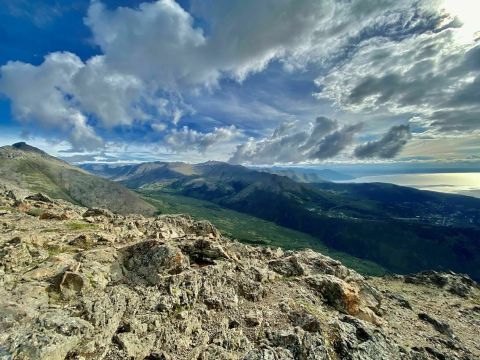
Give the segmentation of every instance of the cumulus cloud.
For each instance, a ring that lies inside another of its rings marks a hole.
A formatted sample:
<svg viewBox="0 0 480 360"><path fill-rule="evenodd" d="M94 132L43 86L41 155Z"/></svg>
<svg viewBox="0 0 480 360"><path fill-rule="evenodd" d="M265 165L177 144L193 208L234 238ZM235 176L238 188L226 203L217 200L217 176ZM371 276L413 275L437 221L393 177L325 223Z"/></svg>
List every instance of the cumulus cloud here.
<svg viewBox="0 0 480 360"><path fill-rule="evenodd" d="M95 43L100 46L105 56L108 66L122 73L134 74L138 77L147 81L155 81L156 86L166 89L173 89L197 83L208 83L215 80L218 75L215 68L208 66L199 56L207 41L201 28L194 28L192 16L184 10L173 0L161 0L152 2L144 2L134 8L120 7L114 10L109 10L100 1L94 1L90 7L85 21L92 31Z"/></svg>
<svg viewBox="0 0 480 360"><path fill-rule="evenodd" d="M381 139L374 141L370 141L355 148L354 155L360 159L377 157L375 158L387 159L395 157L407 143L411 136L410 127L407 125L400 125L391 127L389 130Z"/></svg>
<svg viewBox="0 0 480 360"><path fill-rule="evenodd" d="M82 61L72 53L54 53L47 56L42 64L38 66L17 62L9 62L1 68L0 91L12 99L12 111L16 118L24 122L37 121L46 127L57 128L68 134L72 146L79 150L88 150L102 146L102 141L95 133L92 127L88 125L87 117L79 110L74 101L69 95L68 86L77 72L83 67Z"/></svg>
<svg viewBox="0 0 480 360"><path fill-rule="evenodd" d="M221 142L221 138L234 139L239 129L228 127L232 122L222 119L226 124L209 133L203 132L201 118L196 119L194 130L182 123L182 117L196 113L183 100L185 94L196 97L206 91L217 92L224 78L243 81L251 74L262 71L273 62L281 64L287 73L310 65L321 75L315 80L320 89L317 96L333 101L341 109L351 112L369 112L412 113L420 127L433 127L443 131L467 131L478 126L478 115L479 47L456 43L453 28L460 26L440 10L441 0L359 0L345 1L323 0L244 0L238 1L208 0L192 0L187 10L173 0L146 1L134 7L107 8L101 1L93 0L84 19L101 54L82 60L72 53L58 52L47 55L43 63L36 66L20 62L10 62L0 68L0 91L11 100L13 115L25 124L32 123L60 131L76 151L103 147L104 140L100 137L118 127L125 128L143 125L150 131L164 134L165 145L177 152L188 146L201 151ZM315 122L306 131L304 124L287 124L268 139L249 142L239 147L232 160L259 162L318 160L336 156L349 146L360 129L359 124L341 127L333 120L325 118ZM278 123L288 117L283 112L268 108L274 120L261 113L259 121Z"/></svg>
<svg viewBox="0 0 480 360"><path fill-rule="evenodd" d="M322 160L336 156L351 145L356 134L363 128L361 123L350 125L340 126L338 121L322 116L320 116L305 129L299 128L299 124L294 122L283 124L273 132L272 136L258 141L252 139L238 146L236 150L228 162L235 163L263 164L286 163L292 163L303 162L309 160Z"/></svg>
<svg viewBox="0 0 480 360"><path fill-rule="evenodd" d="M92 1L84 22L92 31L94 43L100 47L102 54L85 61L70 53L54 53L46 56L44 63L38 66L13 61L0 68L0 91L11 99L15 115L24 121L35 121L54 128L59 125L78 149L83 146L78 141L85 136L86 142L83 148L102 144L97 134L99 126L108 129L117 126L131 126L135 121L148 122L159 116L170 117L175 126L185 111L181 106L166 106L162 100L171 101L177 94L205 87L216 87L221 78L226 77L242 80L251 73L261 71L274 59L282 60L289 69L332 51L334 45L339 39L354 35L386 11L411 8L411 3L386 0L379 5L377 1L354 1L350 4L325 0L245 1L193 1L189 13L173 0L160 0L141 3L135 7L119 7L110 11L101 1ZM208 33L195 24L194 16L208 25ZM350 21L351 11L356 13L357 23Z"/></svg>
<svg viewBox="0 0 480 360"><path fill-rule="evenodd" d="M203 153L210 147L216 144L222 143L226 143L234 139L242 136L241 132L233 126L217 128L215 128L212 132L204 133L191 129L185 126L179 130L175 129L165 137L165 144L175 152L181 152L192 149L196 149Z"/></svg>

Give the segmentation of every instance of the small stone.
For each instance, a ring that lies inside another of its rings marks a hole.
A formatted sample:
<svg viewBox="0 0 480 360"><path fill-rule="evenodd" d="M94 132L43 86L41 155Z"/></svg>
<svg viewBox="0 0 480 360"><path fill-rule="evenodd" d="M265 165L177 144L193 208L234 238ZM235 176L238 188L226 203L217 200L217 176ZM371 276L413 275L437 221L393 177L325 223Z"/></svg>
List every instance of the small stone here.
<svg viewBox="0 0 480 360"><path fill-rule="evenodd" d="M261 323L261 318L257 313L251 312L245 316L245 322L248 327L255 327L260 325Z"/></svg>

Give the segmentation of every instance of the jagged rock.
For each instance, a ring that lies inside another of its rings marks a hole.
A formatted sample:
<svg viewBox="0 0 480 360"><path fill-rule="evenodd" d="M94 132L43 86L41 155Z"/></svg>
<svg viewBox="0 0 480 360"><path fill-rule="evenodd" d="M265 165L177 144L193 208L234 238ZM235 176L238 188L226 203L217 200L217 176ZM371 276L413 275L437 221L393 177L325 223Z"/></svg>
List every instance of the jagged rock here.
<svg viewBox="0 0 480 360"><path fill-rule="evenodd" d="M360 300L359 295L359 290L357 286L348 283L332 275L315 275L306 279L307 284L311 286L324 300L328 304L332 306L339 311L349 314L354 315L359 313Z"/></svg>
<svg viewBox="0 0 480 360"><path fill-rule="evenodd" d="M283 359L281 360L294 359L288 354L284 354L282 358L280 354L279 354L273 349L269 347L265 346L261 348L253 349L246 353L241 359L242 360L278 360Z"/></svg>
<svg viewBox="0 0 480 360"><path fill-rule="evenodd" d="M11 214L11 211L10 210L0 209L0 216Z"/></svg>
<svg viewBox="0 0 480 360"><path fill-rule="evenodd" d="M405 283L422 284L430 284L438 287L443 288L452 293L462 297L467 297L475 286L475 282L468 276L463 274L447 273L441 273L434 271L427 271L419 273L405 276Z"/></svg>
<svg viewBox="0 0 480 360"><path fill-rule="evenodd" d="M47 203L52 203L53 201L51 198L46 195L41 193L39 193L25 197L25 200L29 200L42 202Z"/></svg>
<svg viewBox="0 0 480 360"><path fill-rule="evenodd" d="M203 350L201 352L196 359L201 360L236 360L238 356L236 356L222 347L213 344L208 346Z"/></svg>
<svg viewBox="0 0 480 360"><path fill-rule="evenodd" d="M135 215L122 216L100 209L86 209L57 199L49 203L36 198L12 197L0 189L0 205L8 210L2 217L0 229L0 359L113 359L179 360L200 359L238 359L255 360L374 359L431 360L437 358L470 360L480 358L478 339L478 313L474 302L480 295L477 285L456 274L418 275L410 281L403 277L365 278L337 261L312 251L288 251L244 245L225 238L208 222L196 222L189 216L167 215L151 218ZM40 219L41 213L66 214L75 221L63 221L54 215L47 221ZM455 336L448 334L455 328Z"/></svg>
<svg viewBox="0 0 480 360"><path fill-rule="evenodd" d="M114 339L120 346L124 351L126 356L130 358L137 359L145 359L149 355L150 351L154 344L155 338L155 334L150 334L143 337L140 337L134 333L130 332L123 333L119 333L115 335Z"/></svg>
<svg viewBox="0 0 480 360"><path fill-rule="evenodd" d="M83 213L83 217L85 218L90 217L97 217L102 216L108 218L113 218L114 216L114 214L110 211L106 209L96 208L90 208Z"/></svg>
<svg viewBox="0 0 480 360"><path fill-rule="evenodd" d="M420 319L429 323L439 332L450 337L453 337L453 332L449 325L446 323L437 319L436 319L429 315L425 313L420 313L421 314L418 314L419 319Z"/></svg>
<svg viewBox="0 0 480 360"><path fill-rule="evenodd" d="M386 295L393 299L401 306L407 309L412 310L412 307L410 303L406 298L399 294L395 293L390 293L390 292Z"/></svg>
<svg viewBox="0 0 480 360"><path fill-rule="evenodd" d="M247 326L251 327L255 327L260 325L262 320L260 315L258 313L254 312L249 312L245 317L245 322Z"/></svg>
<svg viewBox="0 0 480 360"><path fill-rule="evenodd" d="M168 284L168 293L171 297L174 304L182 307L186 307L190 306L196 302L199 296L202 286L202 280L200 276L196 273L182 273L169 277Z"/></svg>
<svg viewBox="0 0 480 360"><path fill-rule="evenodd" d="M94 242L91 236L86 234L81 234L68 243L71 245L83 248L87 248L91 247L94 243Z"/></svg>
<svg viewBox="0 0 480 360"><path fill-rule="evenodd" d="M84 288L86 287L87 281L86 277L78 273L72 272L67 270L62 276L58 286L59 290L63 297L65 299L78 297Z"/></svg>
<svg viewBox="0 0 480 360"><path fill-rule="evenodd" d="M6 242L2 248L0 248L0 264L6 268L12 270L12 271L23 267L29 265L33 260L31 253L30 253L28 245L19 237L14 237L14 238Z"/></svg>
<svg viewBox="0 0 480 360"><path fill-rule="evenodd" d="M344 279L348 277L355 280L361 279L361 276L351 271L337 260L328 257L310 250L305 250L297 254L297 258L304 268L308 269L309 272L313 274L326 274L333 275L339 278Z"/></svg>
<svg viewBox="0 0 480 360"><path fill-rule="evenodd" d="M143 278L152 285L157 283L161 277L167 274L178 274L189 267L189 260L178 248L171 246L162 244L154 240L149 241L144 241L127 247L122 250L124 258L124 265L127 270Z"/></svg>
<svg viewBox="0 0 480 360"><path fill-rule="evenodd" d="M202 236L207 237L211 239L217 239L221 236L219 232L210 222L206 221L198 221L193 223L191 228L193 233L198 236Z"/></svg>
<svg viewBox="0 0 480 360"><path fill-rule="evenodd" d="M304 309L299 310L294 310L289 313L289 317L294 326L300 327L304 330L310 332L319 332L323 329L321 323L318 318Z"/></svg>
<svg viewBox="0 0 480 360"><path fill-rule="evenodd" d="M350 316L345 316L333 322L333 346L336 352L341 359L351 360L376 359L401 359L402 349L388 338L379 328L375 328L363 321Z"/></svg>
<svg viewBox="0 0 480 360"><path fill-rule="evenodd" d="M244 278L239 281L239 292L241 296L250 301L257 302L261 300L265 296L266 292L264 286L260 283L252 280L248 278Z"/></svg>
<svg viewBox="0 0 480 360"><path fill-rule="evenodd" d="M200 265L210 265L215 263L215 260L222 259L229 259L231 258L223 248L222 246L209 240L205 239L197 239L193 244L189 246L184 248L184 250L189 256L193 263Z"/></svg>
<svg viewBox="0 0 480 360"><path fill-rule="evenodd" d="M170 357L166 354L162 352L153 352L144 358L144 360L170 360Z"/></svg>
<svg viewBox="0 0 480 360"><path fill-rule="evenodd" d="M69 217L66 212L61 213L57 213L48 211L44 211L40 216L39 218L42 220L68 220L69 218Z"/></svg>
<svg viewBox="0 0 480 360"><path fill-rule="evenodd" d="M330 359L325 347L323 338L321 336L309 334L298 328L293 328L295 329L286 331L285 330L269 332L266 335L270 345L285 358L292 359L306 360L313 359Z"/></svg>
<svg viewBox="0 0 480 360"><path fill-rule="evenodd" d="M271 269L280 274L288 277L295 276L300 276L305 274L305 269L299 261L297 256L290 256L288 257L270 261L268 264Z"/></svg>

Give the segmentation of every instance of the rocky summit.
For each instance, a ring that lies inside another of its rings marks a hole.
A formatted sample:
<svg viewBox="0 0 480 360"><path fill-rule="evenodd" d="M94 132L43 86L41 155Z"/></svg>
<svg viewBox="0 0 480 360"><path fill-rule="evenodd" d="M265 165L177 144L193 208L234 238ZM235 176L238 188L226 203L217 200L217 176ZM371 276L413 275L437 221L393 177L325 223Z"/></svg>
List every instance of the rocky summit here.
<svg viewBox="0 0 480 360"><path fill-rule="evenodd" d="M480 288L469 277L452 273L427 272L405 276L366 278L335 260L310 250L294 251L248 246L224 237L210 223L182 215L147 217L140 215L118 215L101 208L85 208L38 193L34 194L16 189L0 188L0 359L242 359L246 360L329 359L480 359Z"/></svg>

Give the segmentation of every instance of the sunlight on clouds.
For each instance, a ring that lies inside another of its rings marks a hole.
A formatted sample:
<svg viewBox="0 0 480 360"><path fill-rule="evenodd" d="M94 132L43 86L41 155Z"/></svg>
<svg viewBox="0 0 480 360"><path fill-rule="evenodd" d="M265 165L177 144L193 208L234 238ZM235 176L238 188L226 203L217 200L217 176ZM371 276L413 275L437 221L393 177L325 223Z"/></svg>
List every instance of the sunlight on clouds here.
<svg viewBox="0 0 480 360"><path fill-rule="evenodd" d="M442 6L447 13L461 21L462 25L456 32L457 40L462 43L469 43L480 37L480 23L478 20L478 14L480 14L480 1L474 0L444 0Z"/></svg>

